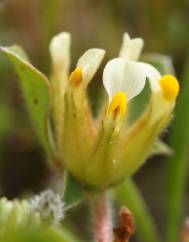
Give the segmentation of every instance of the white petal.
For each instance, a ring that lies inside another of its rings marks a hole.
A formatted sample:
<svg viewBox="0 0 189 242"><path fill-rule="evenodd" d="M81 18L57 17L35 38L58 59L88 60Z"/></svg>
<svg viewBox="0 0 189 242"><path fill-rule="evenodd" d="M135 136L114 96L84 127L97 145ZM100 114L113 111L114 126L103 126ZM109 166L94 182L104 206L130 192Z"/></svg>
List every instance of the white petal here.
<svg viewBox="0 0 189 242"><path fill-rule="evenodd" d="M70 66L70 47L71 37L69 33L65 32L61 32L61 33L53 37L50 44L50 52L52 61L53 69L56 72L60 73L64 72L67 74L68 74Z"/></svg>
<svg viewBox="0 0 189 242"><path fill-rule="evenodd" d="M127 60L131 60L133 61L138 60L139 57L141 53L144 43L143 39L141 38L137 38L131 39L128 33L125 33L123 36L123 40L119 55L119 57L125 58Z"/></svg>
<svg viewBox="0 0 189 242"><path fill-rule="evenodd" d="M103 83L106 90L109 96L109 101L111 101L114 96L117 92L123 92L127 95L127 99L129 100L141 93L145 85L146 79L148 77L150 81L151 89L156 91L159 90L159 84L158 82L161 76L160 75L158 71L152 66L148 64L137 62L132 61L128 61L122 58L116 58L110 61L109 61L105 67L103 75Z"/></svg>
<svg viewBox="0 0 189 242"><path fill-rule="evenodd" d="M174 75L175 75L175 72L172 59L170 56L156 53L149 53L144 55L143 54L143 59L146 60L150 60L150 62L160 63L162 65L164 72L164 73L168 73Z"/></svg>
<svg viewBox="0 0 189 242"><path fill-rule="evenodd" d="M77 66L78 67L82 68L83 72L83 80L86 86L87 86L95 74L101 63L105 54L105 50L96 48L95 48L87 50L83 55L82 55L78 61Z"/></svg>
<svg viewBox="0 0 189 242"><path fill-rule="evenodd" d="M125 60L120 58L116 58L111 60L106 64L106 65L103 72L103 84L107 92L109 97L109 101L111 101L114 96L117 92L124 91L120 89L122 88L122 83L124 80L125 61Z"/></svg>
<svg viewBox="0 0 189 242"><path fill-rule="evenodd" d="M149 64L141 62L138 62L141 66L142 69L145 74L145 76L149 79L150 85L152 92L157 92L161 90L159 82L160 78L161 80L161 75L159 71L156 68Z"/></svg>

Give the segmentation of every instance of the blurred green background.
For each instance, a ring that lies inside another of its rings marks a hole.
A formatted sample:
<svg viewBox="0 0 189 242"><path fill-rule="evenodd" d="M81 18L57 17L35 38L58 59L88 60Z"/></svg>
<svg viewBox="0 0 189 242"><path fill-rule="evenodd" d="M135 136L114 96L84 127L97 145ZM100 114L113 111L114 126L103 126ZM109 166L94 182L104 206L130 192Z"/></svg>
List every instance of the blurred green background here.
<svg viewBox="0 0 189 242"><path fill-rule="evenodd" d="M121 44L122 36L125 31L130 33L132 37L143 37L145 41L144 53L153 52L165 54L172 57L178 78L182 82L182 75L186 61L189 54L189 0L114 0L33 0L0 0L0 44L8 46L16 43L25 48L35 66L48 75L50 72L50 59L48 49L48 45L52 36L62 31L67 31L72 33L72 68L76 62L78 57L87 49L91 47L100 47L106 49L107 53L104 63L111 58L117 56ZM43 152L32 129L18 85L16 75L11 66L1 54L0 56L0 189L1 195L5 195L10 198L17 197L25 193L31 192L35 193L45 188L51 172L47 166ZM148 205L160 227L164 232L164 222L165 213L163 204L166 199L163 199L166 192L164 188L166 163L164 157L158 156L148 162L139 172L135 177L136 181L144 195ZM92 95L92 105L95 105L96 99L95 93L99 91L102 85L100 70L90 87L90 92ZM183 214L189 213L189 207L187 205ZM165 140L169 139L169 131L165 136ZM187 186L188 192L189 198L189 186Z"/></svg>

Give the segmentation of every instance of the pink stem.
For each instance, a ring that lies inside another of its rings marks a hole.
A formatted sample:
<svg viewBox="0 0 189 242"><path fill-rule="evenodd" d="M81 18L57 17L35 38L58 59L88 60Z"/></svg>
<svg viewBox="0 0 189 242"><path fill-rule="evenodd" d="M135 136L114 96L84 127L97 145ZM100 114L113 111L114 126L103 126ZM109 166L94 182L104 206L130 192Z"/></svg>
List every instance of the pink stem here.
<svg viewBox="0 0 189 242"><path fill-rule="evenodd" d="M112 242L112 226L113 228L112 221L112 213L110 205L110 202L107 197L107 194L103 193L102 193L98 195L98 197L94 200L93 204L94 204L93 208L94 216L94 222L95 236L96 242Z"/></svg>

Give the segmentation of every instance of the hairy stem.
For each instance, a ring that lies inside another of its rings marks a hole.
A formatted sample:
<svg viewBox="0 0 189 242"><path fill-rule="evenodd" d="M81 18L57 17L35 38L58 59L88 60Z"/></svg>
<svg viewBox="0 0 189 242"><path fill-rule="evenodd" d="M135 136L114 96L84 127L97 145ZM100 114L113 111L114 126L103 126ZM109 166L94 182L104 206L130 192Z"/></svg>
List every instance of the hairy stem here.
<svg viewBox="0 0 189 242"><path fill-rule="evenodd" d="M112 221L112 214L110 202L106 193L100 193L94 198L93 203L92 209L93 213L94 221L94 229L95 241L98 242L110 242L113 240L112 237L112 226L113 228Z"/></svg>

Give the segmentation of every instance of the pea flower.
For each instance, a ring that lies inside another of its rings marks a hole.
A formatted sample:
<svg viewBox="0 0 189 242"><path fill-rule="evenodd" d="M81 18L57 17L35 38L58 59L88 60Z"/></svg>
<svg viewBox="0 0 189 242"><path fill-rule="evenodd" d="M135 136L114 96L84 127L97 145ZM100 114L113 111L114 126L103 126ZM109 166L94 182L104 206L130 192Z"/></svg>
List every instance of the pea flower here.
<svg viewBox="0 0 189 242"><path fill-rule="evenodd" d="M79 59L77 63L74 71L69 76L70 66L70 48L71 38L70 34L66 32L62 32L53 38L50 44L50 51L52 63L52 80L53 102L54 121L55 127L55 132L57 147L61 153L63 145L64 130L65 132L67 128L70 129L70 127L65 127L66 129L64 129L64 119L66 118L66 113L64 116L65 102L64 100L65 96L65 92L70 92L70 95L76 96L74 97L75 99L78 94L76 90L72 95L71 87L84 85L85 89L92 79L96 72L104 56L105 52L103 49L95 48L87 50ZM82 97L78 97L77 103L83 100L78 100ZM65 142L69 142L70 137L66 137L69 139ZM84 105L80 103L81 106ZM80 83L82 80L82 84ZM82 107L79 108L82 109Z"/></svg>
<svg viewBox="0 0 189 242"><path fill-rule="evenodd" d="M49 79L38 71L25 59L24 60L16 53L10 49L6 48L1 48L14 64L22 82L22 86L34 120L43 139L43 143L49 143L56 159L52 159L53 165L65 168L71 174L81 183L87 187L94 187L102 190L120 182L127 177L131 176L139 169L149 156L152 147L160 135L165 129L172 118L177 96L179 92L179 85L177 79L170 74L162 76L152 65L137 61L142 50L143 44L143 40L140 38L131 39L126 32L123 37L123 42L120 50L119 57L111 60L106 64L103 73L103 84L108 96L107 107L103 115L94 117L87 94L87 88L99 67L105 54L104 50L97 48L87 50L79 59L74 70L70 74L70 48L71 38L69 33L63 32L54 37L50 44L50 52L52 63L52 72ZM130 124L127 122L129 114L133 110L130 104L134 98L142 92L148 79L151 90L151 97L146 108L137 120ZM43 108L40 114L35 95L40 93L38 89L43 87L43 92L39 94L40 101L46 104L48 99L51 105L50 112L48 107ZM30 89L26 86L29 80L31 82ZM44 95L45 87L49 92ZM48 125L44 125L46 121L48 121ZM52 135L45 136L47 133ZM37 79L36 83L33 79Z"/></svg>
<svg viewBox="0 0 189 242"><path fill-rule="evenodd" d="M98 148L94 154L90 165L88 165L88 178L92 183L97 180L98 180L100 186L105 186L115 184L126 177L131 175L144 163L148 156L153 143L155 142L159 134L163 131L170 121L175 104L175 100L178 94L179 88L177 79L170 75L161 76L157 70L148 64L130 61L121 58L117 58L109 61L104 70L103 79L104 85L109 97L109 103L105 117L103 121L102 128L98 145ZM127 106L131 100L143 90L146 78L148 78L150 82L152 94L151 95L151 99L144 113L130 126L126 125L124 117L127 116ZM103 166L99 167L102 161ZM109 180L109 184L105 183Z"/></svg>
<svg viewBox="0 0 189 242"><path fill-rule="evenodd" d="M170 75L163 76L152 66L148 64L131 60L133 57L136 61L142 49L143 41L138 38L133 40L129 38L128 34L125 33L119 57L109 61L104 68L103 77L103 83L109 99L107 110L103 118L99 127L92 116L86 97L86 92L81 90L83 85L81 80L80 86L71 87L66 94L66 111L64 136L64 149L65 165L70 172L78 179L85 184L103 189L117 183L136 172L148 157L153 144L168 125L171 119L176 100L179 90L179 85L177 79ZM149 80L151 91L151 98L147 107L135 123L129 126L126 121L130 110L127 108L134 97L140 94L144 88L146 80ZM71 81L73 82L73 75L71 75Z"/></svg>

